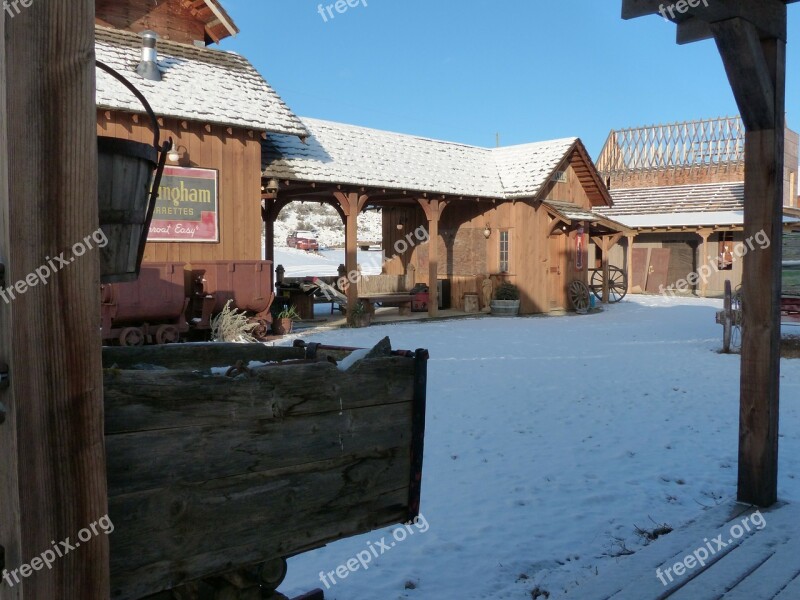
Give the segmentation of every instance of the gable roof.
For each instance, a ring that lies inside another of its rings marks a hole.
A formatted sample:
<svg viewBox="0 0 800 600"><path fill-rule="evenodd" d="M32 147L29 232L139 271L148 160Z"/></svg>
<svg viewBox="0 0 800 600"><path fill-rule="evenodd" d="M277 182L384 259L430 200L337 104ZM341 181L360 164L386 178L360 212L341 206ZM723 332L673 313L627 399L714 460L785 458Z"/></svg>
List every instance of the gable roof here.
<svg viewBox="0 0 800 600"><path fill-rule="evenodd" d="M305 144L294 138L286 136L269 136L264 143L264 176L290 180L360 186L464 196L503 199L534 198L542 191L560 165L569 157L574 149L584 147L576 137L501 148L485 148L303 117L302 121L310 135ZM585 151L582 155L592 164Z"/></svg>
<svg viewBox="0 0 800 600"><path fill-rule="evenodd" d="M240 31L218 0L181 0L181 4L190 11L193 15L204 23L207 36L217 43L230 36L236 36Z"/></svg>
<svg viewBox="0 0 800 600"><path fill-rule="evenodd" d="M153 29L157 30L168 38L175 32L173 28L175 19L182 21L189 17L195 20L203 29L202 38L193 33L197 40L207 43L218 43L223 39L239 34L238 28L219 0L151 0L147 2L140 0L138 2L114 0L95 0L95 23L99 25L136 32ZM195 40L189 40L179 34L183 42L190 43Z"/></svg>
<svg viewBox="0 0 800 600"><path fill-rule="evenodd" d="M158 63L163 75L162 81L157 82L144 79L135 72L141 56L141 39L136 33L96 26L96 58L121 73L142 92L158 116L211 123L295 136L305 136L307 132L300 121L251 64L244 58L233 53L159 40L158 45ZM142 113L143 109L138 100L123 86L108 74L98 69L96 100L98 108Z"/></svg>

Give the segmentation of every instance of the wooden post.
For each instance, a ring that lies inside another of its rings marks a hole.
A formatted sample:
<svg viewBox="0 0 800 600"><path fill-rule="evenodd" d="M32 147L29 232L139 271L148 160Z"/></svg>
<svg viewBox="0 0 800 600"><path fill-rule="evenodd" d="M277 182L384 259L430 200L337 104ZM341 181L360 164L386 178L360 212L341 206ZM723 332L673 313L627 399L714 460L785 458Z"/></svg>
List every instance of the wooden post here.
<svg viewBox="0 0 800 600"><path fill-rule="evenodd" d="M425 213L428 221L429 271L429 294L428 315L435 318L438 314L438 250L439 228L440 212L444 205L438 200L431 200L420 197L419 202Z"/></svg>
<svg viewBox="0 0 800 600"><path fill-rule="evenodd" d="M777 499L780 363L780 311L784 169L787 12L786 5L798 0L773 0L762 2L744 1L738 2L719 2L688 8L689 18L678 23L678 41L690 42L714 37L746 129L745 154L745 237L767 234L771 243L769 248L750 251L743 259L743 308L738 501L770 507ZM659 0L623 0L623 19L658 13L663 7Z"/></svg>
<svg viewBox="0 0 800 600"><path fill-rule="evenodd" d="M108 537L102 533L76 545L77 534L107 514L106 470L104 448L103 386L99 321L99 256L95 247L79 257L73 248L98 229L94 39L94 1L78 0L71 2L29 2L13 17L0 19L0 260L6 266L6 298L14 287L14 299L0 301L0 361L8 363L10 388L0 393L6 419L0 426L0 544L13 586L4 580L1 593L3 600L106 600L110 594ZM23 578L19 568L68 537L75 550ZM34 272L62 253L69 264L33 285Z"/></svg>
<svg viewBox="0 0 800 600"><path fill-rule="evenodd" d="M633 254L635 235L631 234L625 235L627 244L626 251L626 265L627 287L627 293L631 293L633 285L632 283L633 279Z"/></svg>
<svg viewBox="0 0 800 600"><path fill-rule="evenodd" d="M274 269L274 230L275 222L281 210L289 204L292 200L283 198L279 199L275 197L271 198L268 197L263 200L262 215L262 219L265 225L265 260L272 261Z"/></svg>
<svg viewBox="0 0 800 600"><path fill-rule="evenodd" d="M701 259L698 266L698 272L702 265L706 264L706 261L709 260L708 247L708 239L712 232L710 229L701 229L696 233L701 237L702 243ZM705 298L707 294L708 281L704 276L701 280L701 296Z"/></svg>
<svg viewBox="0 0 800 600"><path fill-rule="evenodd" d="M348 322L352 323L353 315L352 311L358 301L357 266L357 238L358 234L357 219L359 213L368 200L368 196L361 196L357 193L334 192L334 194L345 216L345 267L347 272L346 276L350 282L346 293L348 301L347 314Z"/></svg>
<svg viewBox="0 0 800 600"><path fill-rule="evenodd" d="M262 208L262 219L264 223L265 231L265 260L273 262L273 269L274 267L274 229L275 219L272 214L275 201L271 199L264 200L264 205Z"/></svg>
<svg viewBox="0 0 800 600"><path fill-rule="evenodd" d="M743 259L743 329L741 374L738 501L768 507L777 501L780 372L780 314L784 164L786 41L774 38L764 39L750 22L736 18L711 25L747 129L745 147L745 239L766 233L771 241L769 248L749 252Z"/></svg>

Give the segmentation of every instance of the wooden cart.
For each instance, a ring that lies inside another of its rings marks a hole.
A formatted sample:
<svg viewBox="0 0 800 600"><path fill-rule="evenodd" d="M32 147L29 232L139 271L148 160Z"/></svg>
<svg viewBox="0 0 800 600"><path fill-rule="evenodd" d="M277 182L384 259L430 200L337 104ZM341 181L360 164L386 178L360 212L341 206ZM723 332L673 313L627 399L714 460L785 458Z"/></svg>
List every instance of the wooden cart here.
<svg viewBox="0 0 800 600"><path fill-rule="evenodd" d="M344 372L335 365L353 350L307 345L290 348L271 347L260 344L183 344L148 347L116 347L104 349L104 375L109 514L116 528L111 541L112 599L135 600L161 591L221 577L233 587L279 584L285 557L324 546L328 542L414 519L419 512L425 415L427 351L390 351L388 340Z"/></svg>

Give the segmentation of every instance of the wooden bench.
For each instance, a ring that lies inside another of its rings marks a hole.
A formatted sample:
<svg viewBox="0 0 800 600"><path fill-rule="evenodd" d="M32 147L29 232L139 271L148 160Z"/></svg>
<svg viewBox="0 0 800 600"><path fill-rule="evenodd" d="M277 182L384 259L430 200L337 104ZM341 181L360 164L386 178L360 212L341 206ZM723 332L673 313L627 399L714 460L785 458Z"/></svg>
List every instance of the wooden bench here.
<svg viewBox="0 0 800 600"><path fill-rule="evenodd" d="M401 292L400 293L370 294L359 295L359 300L363 302L368 312L374 316L375 312L375 303L379 303L390 306L398 306L401 315L411 315L413 295Z"/></svg>

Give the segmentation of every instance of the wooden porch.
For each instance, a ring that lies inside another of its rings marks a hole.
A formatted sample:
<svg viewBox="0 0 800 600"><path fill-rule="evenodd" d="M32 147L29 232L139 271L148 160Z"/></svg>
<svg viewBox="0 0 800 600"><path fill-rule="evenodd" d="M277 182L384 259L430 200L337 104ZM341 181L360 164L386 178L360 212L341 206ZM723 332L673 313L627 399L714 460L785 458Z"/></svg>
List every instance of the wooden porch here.
<svg viewBox="0 0 800 600"><path fill-rule="evenodd" d="M756 508L730 501L705 511L694 521L652 543L632 556L610 559L598 569L597 575L557 598L564 600L662 600L668 598L675 600L793 600L800 597L800 540L794 534L800 515L800 505L779 503L768 509L760 509L758 518L751 518ZM709 555L701 566L695 557ZM675 564L684 563L678 570L683 574L675 575ZM748 527L742 526L747 519Z"/></svg>

